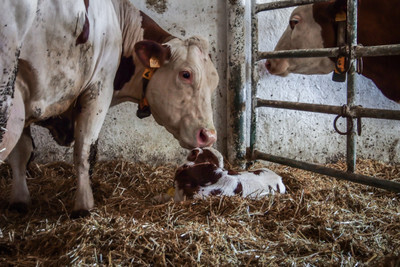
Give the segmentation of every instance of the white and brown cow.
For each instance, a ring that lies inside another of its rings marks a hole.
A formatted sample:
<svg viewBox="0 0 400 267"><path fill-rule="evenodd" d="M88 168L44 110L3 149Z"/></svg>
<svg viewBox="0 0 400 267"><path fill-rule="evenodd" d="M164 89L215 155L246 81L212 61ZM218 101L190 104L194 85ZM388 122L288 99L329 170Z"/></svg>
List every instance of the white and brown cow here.
<svg viewBox="0 0 400 267"><path fill-rule="evenodd" d="M4 131L6 131L7 123L10 114L9 113L12 103L12 97L14 93L14 87L17 71L17 64L21 46L23 42L24 38L32 23L36 12L37 0L21 0L17 1L13 0L3 0L1 3L1 7L3 11L7 11L7 14L2 14L0 17L0 144L2 143ZM0 147L1 152L6 147Z"/></svg>
<svg viewBox="0 0 400 267"><path fill-rule="evenodd" d="M297 7L292 13L289 20L289 25L281 37L276 46L275 50L285 50L313 48L333 47L337 46L337 24L335 21L336 14L346 9L346 0L338 0L321 3ZM374 0L363 0L359 2L358 13L358 43L367 46L390 44L400 44L400 1L396 0L389 0L378 2ZM386 97L400 103L400 56L388 56L386 57L367 57L363 58L363 66L362 75L371 79ZM266 66L270 73L276 75L285 76L290 73L309 74L324 74L332 72L335 67L334 58L291 58L289 59L271 59L266 61Z"/></svg>
<svg viewBox="0 0 400 267"><path fill-rule="evenodd" d="M208 147L206 148L197 148L193 149L187 158L188 162L179 167L176 172L175 179L175 190L174 201L180 201L193 198L203 198L209 196L216 195L233 196L237 195L252 198L258 198L269 194L273 194L276 192L285 193L285 187L280 176L270 170L265 168L252 171L237 172L230 170L224 169L223 157L217 150Z"/></svg>
<svg viewBox="0 0 400 267"><path fill-rule="evenodd" d="M32 122L49 128L58 143L67 145L74 141L74 163L78 181L73 216L86 215L94 205L92 192L89 179L96 156L98 136L109 107L125 101L140 102L145 108L149 105L153 116L158 123L166 128L179 142L182 147L188 148L209 146L216 141L216 137L211 104L211 97L218 84L218 74L208 55L208 41L199 37L193 37L183 40L176 38L163 30L150 18L135 8L129 0L60 0L56 1L39 1L35 19L25 38L20 54L19 67L11 112L4 139L6 150L1 152L0 159L4 160L7 156L13 171L11 202L12 206L25 208L30 200L25 174L26 166L33 148L29 127ZM142 78L145 70L150 80Z"/></svg>

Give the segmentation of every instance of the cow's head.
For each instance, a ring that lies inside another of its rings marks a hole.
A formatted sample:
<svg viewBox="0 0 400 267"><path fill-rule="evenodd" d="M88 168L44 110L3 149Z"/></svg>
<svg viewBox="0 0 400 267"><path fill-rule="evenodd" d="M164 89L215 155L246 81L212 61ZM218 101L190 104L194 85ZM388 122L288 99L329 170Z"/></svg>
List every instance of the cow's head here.
<svg viewBox="0 0 400 267"><path fill-rule="evenodd" d="M336 14L344 9L346 4L346 0L339 0L322 3L297 7L292 13L288 22L287 28L276 45L275 50L312 49L317 48L332 47L336 47L336 33L335 18ZM271 59L267 60L266 65L269 72L274 75L285 76L290 73L307 74L326 74L334 71L334 61L326 57L320 58L305 58Z"/></svg>
<svg viewBox="0 0 400 267"><path fill-rule="evenodd" d="M211 98L218 84L219 78L216 70L208 54L208 43L205 39L198 37L193 37L186 40L182 40L175 38L163 45L150 41L143 41L136 44L135 49L137 55L142 63L146 67L151 67L150 60L156 60L160 66L155 72L148 84L146 92L146 96L150 106L152 114L157 122L165 127L179 142L183 148L204 147L212 145L216 140L216 131L213 122L213 115L211 103Z"/></svg>

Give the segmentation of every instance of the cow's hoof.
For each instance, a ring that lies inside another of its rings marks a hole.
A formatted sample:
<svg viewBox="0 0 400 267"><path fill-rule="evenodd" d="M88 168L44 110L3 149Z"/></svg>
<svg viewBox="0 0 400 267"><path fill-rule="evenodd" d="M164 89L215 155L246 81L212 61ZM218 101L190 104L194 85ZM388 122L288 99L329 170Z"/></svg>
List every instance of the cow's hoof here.
<svg viewBox="0 0 400 267"><path fill-rule="evenodd" d="M72 212L70 217L72 218L70 219L75 219L82 218L90 216L90 211L82 209L78 210L76 210Z"/></svg>
<svg viewBox="0 0 400 267"><path fill-rule="evenodd" d="M21 202L14 202L16 203L11 203L9 207L9 210L17 212L22 214L26 214L27 213L29 209L28 208L28 204Z"/></svg>

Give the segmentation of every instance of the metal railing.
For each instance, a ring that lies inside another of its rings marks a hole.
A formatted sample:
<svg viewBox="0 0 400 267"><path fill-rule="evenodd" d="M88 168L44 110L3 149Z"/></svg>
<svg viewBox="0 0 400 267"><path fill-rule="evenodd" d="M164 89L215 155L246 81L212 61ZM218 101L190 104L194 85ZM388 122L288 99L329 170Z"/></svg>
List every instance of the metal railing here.
<svg viewBox="0 0 400 267"><path fill-rule="evenodd" d="M356 82L355 77L357 65L356 62L357 58L364 56L379 56L400 55L400 44L392 45L385 45L364 47L357 44L357 11L358 5L357 0L347 0L347 45L343 47L312 49L291 50L268 52L258 52L258 20L257 13L270 10L320 2L326 2L330 0L296 0L284 1L262 4L256 4L256 0L251 0L251 16L252 38L251 42L252 56L251 62L252 68L251 78L252 104L251 114L250 145L249 151L251 160L259 159L273 162L322 174L345 180L376 187L396 192L400 192L400 183L354 173L356 168L356 133L353 119L364 117L396 120L400 120L400 111L363 108L355 104L355 88ZM272 155L264 153L255 149L256 140L257 118L257 109L261 107L270 107L331 114L335 114L347 117L347 150L346 154L347 166L347 172L310 163ZM348 57L350 67L347 74L347 100L345 112L343 106L333 106L282 101L265 100L257 98L257 90L258 76L256 70L256 62L262 59L269 58L312 57L335 57L344 52Z"/></svg>

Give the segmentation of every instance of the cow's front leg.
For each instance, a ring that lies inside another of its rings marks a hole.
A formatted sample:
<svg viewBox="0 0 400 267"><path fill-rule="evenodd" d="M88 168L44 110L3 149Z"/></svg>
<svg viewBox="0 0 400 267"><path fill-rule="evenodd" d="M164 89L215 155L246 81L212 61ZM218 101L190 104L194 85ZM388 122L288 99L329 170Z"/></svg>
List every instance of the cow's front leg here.
<svg viewBox="0 0 400 267"><path fill-rule="evenodd" d="M74 218L87 216L94 205L93 195L90 183L90 177L95 163L97 151L97 140L108 109L112 98L112 91L102 90L101 84L99 83L94 86L84 95L80 97L81 112L77 115L75 132L74 159L74 163L77 176L77 189L74 207L71 217ZM108 88L112 88L111 84Z"/></svg>
<svg viewBox="0 0 400 267"><path fill-rule="evenodd" d="M30 132L30 127L24 128L24 130L18 142L12 151L8 156L7 161L10 165L12 169L13 180L12 181L12 188L10 202L10 209L15 210L21 213L26 213L28 210L28 206L30 201L30 197L26 181L26 170L30 160L32 153L34 147Z"/></svg>

